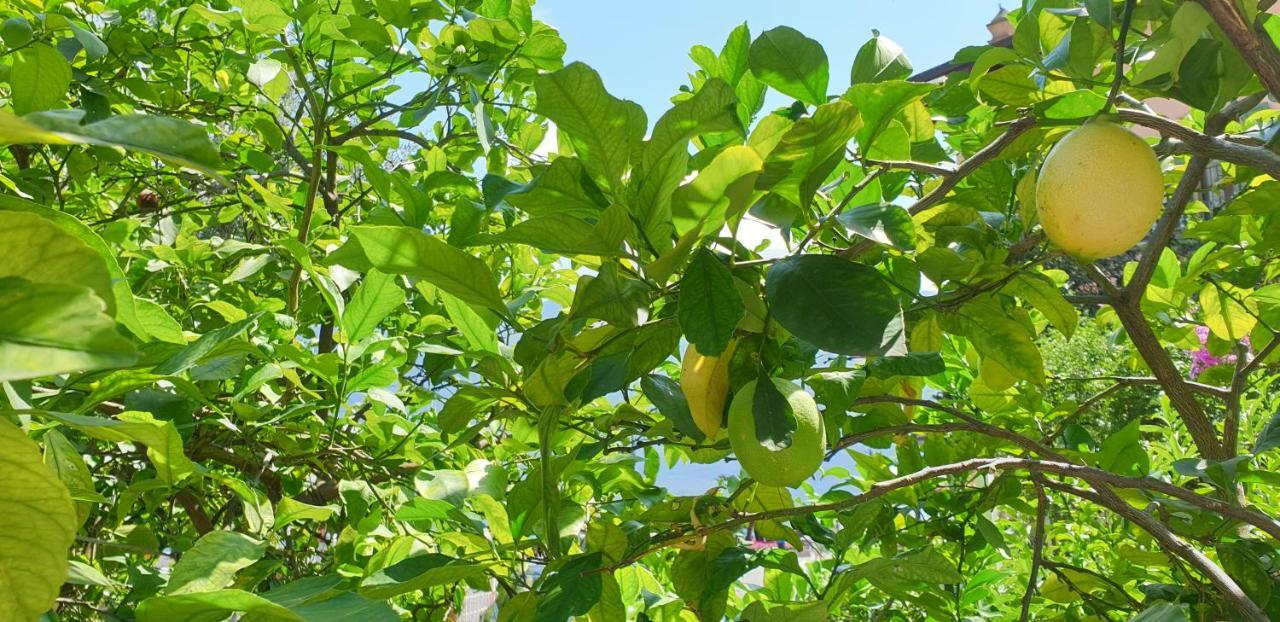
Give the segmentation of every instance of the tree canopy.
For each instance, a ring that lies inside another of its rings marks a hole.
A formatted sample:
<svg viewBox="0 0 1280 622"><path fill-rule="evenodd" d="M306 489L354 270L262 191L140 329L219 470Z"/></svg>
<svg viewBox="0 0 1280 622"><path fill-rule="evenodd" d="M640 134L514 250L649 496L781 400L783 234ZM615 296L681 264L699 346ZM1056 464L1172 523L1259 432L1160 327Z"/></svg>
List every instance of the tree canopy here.
<svg viewBox="0 0 1280 622"><path fill-rule="evenodd" d="M590 64L563 62L567 47L553 26L534 19L531 0L0 0L0 40L0 480L0 620L455 620L477 593L492 593L501 622L905 620L1280 620L1280 427L1275 386L1280 374L1280 151L1276 151L1280 21L1268 0L1025 0L1010 12L1012 39L958 50L949 73L920 82L905 50L876 32L853 58L833 58L799 30L746 23L689 50L695 68L658 118L611 92ZM1156 150L1166 194L1161 218L1139 246L1115 258L1081 261L1047 241L1037 220L1036 176L1049 149L1068 132L1098 117L1128 126ZM814 430L796 422L796 399L816 403L828 453L821 479L783 488L736 475L698 496L674 496L658 476L688 463L737 462L722 411L745 386L752 435L765 447L812 446ZM689 353L716 358L717 399L688 399Z"/></svg>

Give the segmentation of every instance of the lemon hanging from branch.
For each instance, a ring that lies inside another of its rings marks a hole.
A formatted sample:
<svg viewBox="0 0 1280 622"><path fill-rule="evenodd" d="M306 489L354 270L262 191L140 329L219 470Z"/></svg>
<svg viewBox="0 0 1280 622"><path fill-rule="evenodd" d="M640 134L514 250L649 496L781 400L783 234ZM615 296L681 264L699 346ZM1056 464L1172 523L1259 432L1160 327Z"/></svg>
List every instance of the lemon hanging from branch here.
<svg viewBox="0 0 1280 622"><path fill-rule="evenodd" d="M730 341L728 346L720 356L703 356L692 343L686 349L682 365L680 385L689 407L690 414L697 427L703 432L709 443L717 435L721 427L729 390L729 367L737 341Z"/></svg>
<svg viewBox="0 0 1280 622"><path fill-rule="evenodd" d="M1104 120L1093 120L1070 132L1051 149L1040 171L1036 189L1036 201L1040 221L1048 238L1068 253L1080 259L1093 260L1122 254L1141 241L1161 212L1164 193L1161 169L1153 151L1142 139L1120 126Z"/></svg>
<svg viewBox="0 0 1280 622"><path fill-rule="evenodd" d="M778 391L788 404L795 423L789 443L785 445L762 442L757 433L756 413L757 405L755 392L758 380L747 383L736 394L729 411L729 439L734 452L747 474L764 485L795 487L800 485L814 473L822 463L826 452L825 428L813 397L798 385L781 379L770 379Z"/></svg>

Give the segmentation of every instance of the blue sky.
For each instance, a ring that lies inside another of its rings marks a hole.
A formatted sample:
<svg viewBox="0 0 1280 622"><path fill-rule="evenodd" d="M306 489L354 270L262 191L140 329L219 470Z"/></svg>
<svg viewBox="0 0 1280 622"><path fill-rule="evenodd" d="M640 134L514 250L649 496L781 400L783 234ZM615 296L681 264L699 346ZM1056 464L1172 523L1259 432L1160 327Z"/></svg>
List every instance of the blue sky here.
<svg viewBox="0 0 1280 622"><path fill-rule="evenodd" d="M983 44L989 39L985 26L1001 6L994 0L540 0L534 5L534 16L558 29L568 48L565 60L586 62L599 72L611 94L641 103L648 113L650 124L669 107L669 99L687 79L687 74L696 67L687 54L692 45L703 44L718 52L730 30L744 21L749 24L752 36L779 25L791 26L824 45L831 67L830 93L841 93L848 85L850 69L858 48L869 39L873 28L902 45L917 71L947 61L963 46ZM1012 8L1018 1L1006 0Z"/></svg>
<svg viewBox="0 0 1280 622"><path fill-rule="evenodd" d="M534 8L534 16L558 29L567 46L566 61L582 60L597 70L611 94L638 102L647 110L650 126L669 106L669 101L695 67L687 54L692 45L703 44L718 52L730 30L746 20L753 36L779 25L791 26L824 45L831 66L830 93L841 93L848 85L850 69L858 48L869 39L873 28L902 45L917 71L948 61L963 46L984 44L989 38L986 25L1001 6L992 0L539 0ZM717 476L739 473L737 461L708 464L683 464L659 474L659 483L679 495L699 495L716 485ZM825 466L853 469L853 461L843 454ZM821 491L837 481L816 482ZM770 105L785 105L785 100L770 101Z"/></svg>

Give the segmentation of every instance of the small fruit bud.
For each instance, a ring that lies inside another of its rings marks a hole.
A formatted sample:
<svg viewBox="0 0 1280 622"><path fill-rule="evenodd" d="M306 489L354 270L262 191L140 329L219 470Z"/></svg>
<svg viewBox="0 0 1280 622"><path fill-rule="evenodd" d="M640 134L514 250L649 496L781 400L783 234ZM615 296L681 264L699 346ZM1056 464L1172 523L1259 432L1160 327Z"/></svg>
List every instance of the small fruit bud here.
<svg viewBox="0 0 1280 622"><path fill-rule="evenodd" d="M160 208L160 197L150 189L145 189L138 193L136 200L139 213L146 213L158 211Z"/></svg>

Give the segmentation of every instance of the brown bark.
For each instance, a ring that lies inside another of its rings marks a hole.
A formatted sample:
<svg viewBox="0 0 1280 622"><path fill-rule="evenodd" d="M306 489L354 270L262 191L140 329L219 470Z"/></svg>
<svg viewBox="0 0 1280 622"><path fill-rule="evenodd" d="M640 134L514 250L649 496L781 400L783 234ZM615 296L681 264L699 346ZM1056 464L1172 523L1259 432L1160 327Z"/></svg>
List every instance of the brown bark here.
<svg viewBox="0 0 1280 622"><path fill-rule="evenodd" d="M1261 32L1248 22L1244 14L1233 0L1200 0L1200 3L1211 16L1246 62L1253 70L1270 93L1273 99L1280 101L1280 51L1265 32Z"/></svg>

